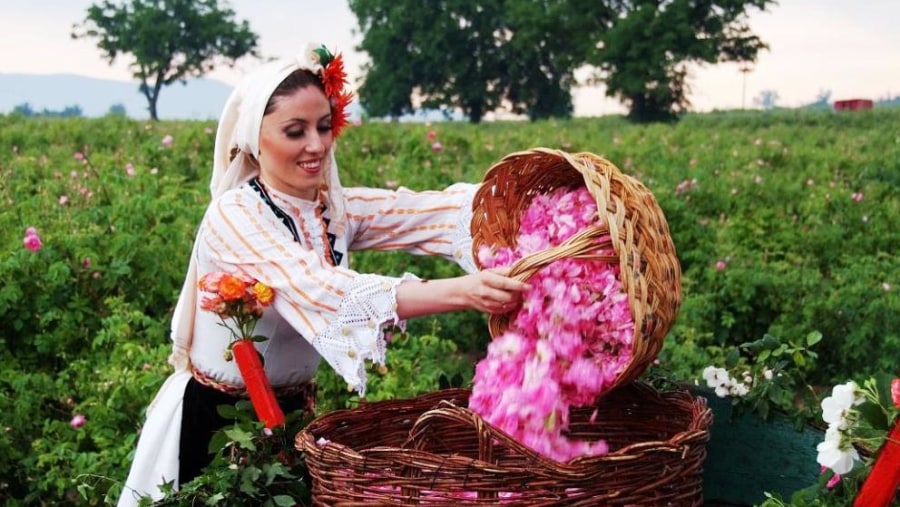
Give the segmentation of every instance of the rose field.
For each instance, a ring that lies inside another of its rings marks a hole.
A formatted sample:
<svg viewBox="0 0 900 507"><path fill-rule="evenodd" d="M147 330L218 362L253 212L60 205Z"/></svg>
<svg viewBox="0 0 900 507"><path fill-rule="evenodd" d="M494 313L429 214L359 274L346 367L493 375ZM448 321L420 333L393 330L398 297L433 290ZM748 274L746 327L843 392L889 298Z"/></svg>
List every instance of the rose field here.
<svg viewBox="0 0 900 507"><path fill-rule="evenodd" d="M657 363L646 375L691 384L702 381L706 366L742 367L754 379L745 406L764 418L775 412L813 417L816 408L797 401L805 385L820 393L841 382L900 373L900 107L858 112L805 111L737 112L688 115L675 125L633 125L616 116L524 123L363 123L346 129L336 155L344 186L407 187L418 190L444 187L456 181L480 181L486 170L505 155L537 146L602 155L653 191L666 216L682 268L683 303ZM0 216L3 254L0 260L0 502L4 505L106 505L118 498L148 403L170 371L168 329L197 226L207 203L215 121L143 122L120 117L59 119L0 116L0 197L7 211ZM489 338L485 317L475 312L410 321L407 334L393 338L386 368L371 368L368 400L408 397L450 386L471 386L476 361L484 356ZM407 271L432 279L462 273L445 260L367 251L355 254L350 264L356 270L398 275ZM360 401L324 366L319 373L319 412L354 406ZM258 474L283 477L265 463L251 479L209 478L209 488L263 489ZM292 505L285 493L270 497L271 505ZM217 502L197 488L198 505Z"/></svg>

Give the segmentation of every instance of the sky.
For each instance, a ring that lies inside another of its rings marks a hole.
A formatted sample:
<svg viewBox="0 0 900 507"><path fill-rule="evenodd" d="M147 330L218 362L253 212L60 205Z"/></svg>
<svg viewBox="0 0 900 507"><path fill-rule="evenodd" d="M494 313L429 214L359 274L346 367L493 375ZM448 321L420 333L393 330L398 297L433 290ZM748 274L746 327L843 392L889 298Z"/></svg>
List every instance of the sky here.
<svg viewBox="0 0 900 507"><path fill-rule="evenodd" d="M764 12L752 11L749 19L750 29L769 45L769 50L761 53L749 72L742 73L738 64L691 66L689 75L690 99L694 111L755 107L762 91L776 91L779 106L794 107L815 101L822 92L830 91L832 100L855 98L878 99L900 95L900 8L900 0L782 0ZM0 0L0 73L51 74L75 74L130 82L127 56L110 65L91 39L73 40L70 36L74 24L82 22L89 6L101 0ZM354 51L361 40L355 18L345 0L231 0L238 21L246 19L259 38L260 53L273 58L302 52L311 40L343 53L350 80L357 78L367 55ZM602 87L581 87L574 91L575 116L593 116L622 113L626 110L615 100L606 97ZM221 68L206 76L234 85L244 73L258 64L253 59L243 59L233 69Z"/></svg>

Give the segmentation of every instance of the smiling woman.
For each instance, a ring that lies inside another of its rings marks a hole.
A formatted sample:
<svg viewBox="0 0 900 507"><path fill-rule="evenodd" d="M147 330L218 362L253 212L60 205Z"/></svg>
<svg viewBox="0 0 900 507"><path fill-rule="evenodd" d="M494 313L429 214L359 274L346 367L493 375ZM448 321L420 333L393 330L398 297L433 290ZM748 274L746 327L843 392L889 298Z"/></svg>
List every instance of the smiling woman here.
<svg viewBox="0 0 900 507"><path fill-rule="evenodd" d="M219 405L235 405L250 392L259 392L226 352L232 337L224 327L208 301L199 295L205 274L222 273L257 281L276 293L270 306L259 310L250 351L242 341L241 358L250 352L261 355L266 377L283 412L313 412L316 399L313 378L322 358L358 393L365 394L368 361L384 365L387 345L386 334L411 317L468 309L491 313L519 302L526 284L505 276L508 268L478 271L472 258L470 225L476 184L458 183L440 191L416 192L404 189L343 188L338 175L334 139L346 123L347 101L341 60L322 47L313 47L301 58L274 60L251 73L230 97L219 121L210 187L213 199L200 225L183 288L172 322L174 349L169 361L176 369L149 407L132 466L118 505L136 505L144 495L157 499L164 495L163 483L173 483L176 489L195 478L212 459L208 446L214 432L229 422L216 411ZM419 255L438 255L455 262L470 274L427 282L410 273L397 277L351 271L346 254L352 250L400 250Z"/></svg>

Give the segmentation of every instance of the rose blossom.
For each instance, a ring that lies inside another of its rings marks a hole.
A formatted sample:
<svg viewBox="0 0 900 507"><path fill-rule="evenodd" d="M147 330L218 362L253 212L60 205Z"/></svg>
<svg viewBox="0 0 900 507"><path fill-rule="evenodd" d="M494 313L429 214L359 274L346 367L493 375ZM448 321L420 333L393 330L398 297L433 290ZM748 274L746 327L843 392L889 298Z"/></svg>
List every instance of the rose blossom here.
<svg viewBox="0 0 900 507"><path fill-rule="evenodd" d="M24 247L33 252L39 251L42 247L42 242L34 227L30 227L26 230L26 234L23 240Z"/></svg>
<svg viewBox="0 0 900 507"><path fill-rule="evenodd" d="M70 426L74 429L78 429L85 425L86 421L86 417L81 414L75 414L70 421Z"/></svg>

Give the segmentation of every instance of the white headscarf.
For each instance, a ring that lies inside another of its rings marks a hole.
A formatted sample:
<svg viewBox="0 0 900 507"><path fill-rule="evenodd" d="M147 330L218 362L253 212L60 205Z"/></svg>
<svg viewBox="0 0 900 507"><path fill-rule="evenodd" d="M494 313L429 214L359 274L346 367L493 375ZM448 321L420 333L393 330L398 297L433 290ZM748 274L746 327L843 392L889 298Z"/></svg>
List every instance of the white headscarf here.
<svg viewBox="0 0 900 507"><path fill-rule="evenodd" d="M321 75L322 67L312 49L318 46L310 45L305 55L298 58L284 58L265 63L246 76L229 97L220 118L216 135L210 189L213 201L229 190L241 185L259 174L259 133L266 105L278 85L293 72L299 69L305 69ZM173 351L168 360L177 370L187 369L189 364L189 353L192 340L198 282L197 263L197 244L195 240L186 277L173 315L172 328ZM346 226L345 209L342 187L339 179L333 145L326 159L325 176L327 182L326 205L330 211L332 231L340 235ZM237 148L237 153L232 160L232 148Z"/></svg>

